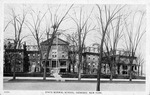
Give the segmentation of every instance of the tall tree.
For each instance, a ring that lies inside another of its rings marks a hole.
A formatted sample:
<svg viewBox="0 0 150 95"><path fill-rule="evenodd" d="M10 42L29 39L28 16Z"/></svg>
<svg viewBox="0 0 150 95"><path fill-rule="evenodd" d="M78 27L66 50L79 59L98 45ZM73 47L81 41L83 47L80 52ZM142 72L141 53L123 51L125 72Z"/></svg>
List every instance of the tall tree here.
<svg viewBox="0 0 150 95"><path fill-rule="evenodd" d="M59 28L62 23L65 19L71 8L72 8L73 4L69 7L69 8L64 14L62 17L58 17L58 13L57 12L59 8L56 10L54 14L52 13L50 7L48 7L48 10L50 14L50 21L52 24L52 26L48 26L52 28L52 32L50 40L48 43L48 46L46 56L44 67L44 71L43 80L46 80L46 63L48 59L52 44L53 44L53 41L57 34Z"/></svg>
<svg viewBox="0 0 150 95"><path fill-rule="evenodd" d="M112 81L113 75L115 72L114 67L115 69L114 65L116 64L115 59L116 52L119 41L123 35L122 36L123 28L121 25L121 16L118 16L117 20L116 18L116 22L114 25L111 21L111 28L109 28L106 34L105 43L104 41L106 49L107 53L106 51L106 56L108 60L107 60L109 65L110 71L110 81Z"/></svg>
<svg viewBox="0 0 150 95"><path fill-rule="evenodd" d="M143 70L143 65L145 61L142 54L143 53L139 53L137 58L136 61L138 64L138 76L142 75L140 76L142 76Z"/></svg>
<svg viewBox="0 0 150 95"><path fill-rule="evenodd" d="M47 10L43 15L40 11L36 12L32 9L31 10L31 14L30 12L31 19L27 21L26 25L32 34L32 35L36 41L36 42L38 49L38 50L40 54L40 61L39 59L40 63L39 61L40 65L39 63L40 67L40 71L41 70L42 58L42 54L41 45L40 44L43 33L41 31L41 26L43 19L45 16L47 12Z"/></svg>
<svg viewBox="0 0 150 95"><path fill-rule="evenodd" d="M11 19L6 25L4 29L5 32L6 30L6 29L10 24L11 23L14 29L15 35L16 36L12 39L14 42L14 50L21 48L21 44L23 39L28 36L23 36L22 38L22 30L26 19L27 11L24 9L22 9L22 13L21 14L17 14L15 9L14 8L10 8L11 11L10 16L11 14ZM15 67L16 63L15 65L16 62L15 61L17 60L13 61L13 79L17 78L16 77L15 72L16 65ZM14 56L15 58L15 53Z"/></svg>
<svg viewBox="0 0 150 95"><path fill-rule="evenodd" d="M77 40L77 33L74 33L66 35L67 39L70 44L70 47L67 49L69 50L68 59L69 59L71 64L69 65L72 65L73 71L74 74L75 70L75 66L77 61L76 57L77 59L77 52L78 54L77 49L78 45Z"/></svg>
<svg viewBox="0 0 150 95"><path fill-rule="evenodd" d="M24 49L23 54L24 54L23 61L24 62L23 64L24 70L23 68L24 72L29 72L29 65L30 67L29 57L27 52L27 48L26 43L24 43L23 48Z"/></svg>
<svg viewBox="0 0 150 95"><path fill-rule="evenodd" d="M134 58L136 55L137 50L140 42L142 38L146 31L144 24L144 22L145 12L141 11L136 11L134 14L132 19L134 19L128 23L126 22L128 21L124 20L125 24L126 33L125 31L124 36L125 41L124 41L126 45L127 50L130 52L129 55L130 59L130 63L129 76L129 81L132 81L133 71L132 69L133 65ZM137 18L135 17L138 16Z"/></svg>
<svg viewBox="0 0 150 95"><path fill-rule="evenodd" d="M97 4L96 7L97 5L99 16L98 14L97 20L99 29L98 32L101 33L100 49L99 60L98 68L97 77L97 85L96 90L99 91L100 91L100 84L101 72L101 68L103 53L103 46L105 39L106 34L108 30L108 29L113 21L117 19L115 18L118 18L119 11L120 12L123 8L125 6L121 7L117 6L113 9L110 8L110 5L108 8L106 5L103 7L99 7L101 6Z"/></svg>
<svg viewBox="0 0 150 95"><path fill-rule="evenodd" d="M82 7L80 7L79 18L77 18L76 14L77 14L75 11L75 16L76 18L71 17L75 23L77 27L76 29L77 33L77 37L78 47L78 61L79 59L78 66L78 80L81 80L81 76L82 62L82 53L85 46L85 40L87 36L87 34L91 31L95 29L95 26L92 26L92 23L89 23L89 20L93 11L93 7L92 10L91 9L90 14L86 17L84 16Z"/></svg>

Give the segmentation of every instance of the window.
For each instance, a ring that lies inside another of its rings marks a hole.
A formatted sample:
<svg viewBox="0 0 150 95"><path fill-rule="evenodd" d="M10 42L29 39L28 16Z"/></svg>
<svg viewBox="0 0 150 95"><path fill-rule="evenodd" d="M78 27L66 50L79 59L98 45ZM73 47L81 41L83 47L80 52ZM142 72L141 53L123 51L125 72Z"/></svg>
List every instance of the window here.
<svg viewBox="0 0 150 95"><path fill-rule="evenodd" d="M60 69L60 72L66 72L66 69Z"/></svg>
<svg viewBox="0 0 150 95"><path fill-rule="evenodd" d="M66 56L62 55L63 58Z"/></svg>
<svg viewBox="0 0 150 95"><path fill-rule="evenodd" d="M135 70L137 70L137 66L135 66Z"/></svg>
<svg viewBox="0 0 150 95"><path fill-rule="evenodd" d="M35 54L32 55L35 56Z"/></svg>
<svg viewBox="0 0 150 95"><path fill-rule="evenodd" d="M137 70L136 66L132 66L132 71L135 70Z"/></svg>
<svg viewBox="0 0 150 95"><path fill-rule="evenodd" d="M105 64L103 67L104 68L106 68Z"/></svg>
<svg viewBox="0 0 150 95"><path fill-rule="evenodd" d="M123 65L123 69L127 69L127 66L125 65Z"/></svg>
<svg viewBox="0 0 150 95"><path fill-rule="evenodd" d="M45 61L43 61L42 64L43 66L45 63Z"/></svg>
<svg viewBox="0 0 150 95"><path fill-rule="evenodd" d="M66 66L66 61L60 61L60 66Z"/></svg>
<svg viewBox="0 0 150 95"><path fill-rule="evenodd" d="M52 55L53 59L55 56L56 55Z"/></svg>
<svg viewBox="0 0 150 95"><path fill-rule="evenodd" d="M122 74L127 74L127 71L123 71Z"/></svg>
<svg viewBox="0 0 150 95"><path fill-rule="evenodd" d="M46 68L46 72L50 72L49 68Z"/></svg>
<svg viewBox="0 0 150 95"><path fill-rule="evenodd" d="M56 67L56 61L52 61L52 67Z"/></svg>
<svg viewBox="0 0 150 95"><path fill-rule="evenodd" d="M47 61L46 64L47 68L49 65L49 61Z"/></svg>
<svg viewBox="0 0 150 95"><path fill-rule="evenodd" d="M88 59L90 59L90 55L89 54Z"/></svg>
<svg viewBox="0 0 150 95"><path fill-rule="evenodd" d="M57 54L56 52L52 52L52 56L53 58L57 57L56 53Z"/></svg>

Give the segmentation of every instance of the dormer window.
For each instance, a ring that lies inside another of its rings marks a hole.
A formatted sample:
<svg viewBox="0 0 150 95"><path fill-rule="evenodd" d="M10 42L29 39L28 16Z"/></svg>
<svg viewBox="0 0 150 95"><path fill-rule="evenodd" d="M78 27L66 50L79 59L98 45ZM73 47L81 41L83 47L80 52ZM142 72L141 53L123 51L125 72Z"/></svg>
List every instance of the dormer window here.
<svg viewBox="0 0 150 95"><path fill-rule="evenodd" d="M65 56L66 55L62 55L63 59Z"/></svg>
<svg viewBox="0 0 150 95"><path fill-rule="evenodd" d="M35 56L35 54L32 55Z"/></svg>

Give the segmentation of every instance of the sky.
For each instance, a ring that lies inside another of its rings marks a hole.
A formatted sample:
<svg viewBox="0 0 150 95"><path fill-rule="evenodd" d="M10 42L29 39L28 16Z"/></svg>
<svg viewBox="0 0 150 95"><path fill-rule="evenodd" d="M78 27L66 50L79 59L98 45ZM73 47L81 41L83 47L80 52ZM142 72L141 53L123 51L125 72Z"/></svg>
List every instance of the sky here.
<svg viewBox="0 0 150 95"><path fill-rule="evenodd" d="M42 16L45 12L46 14L44 19L43 17L43 21L42 21L40 30L41 34L43 34L41 42L42 41L46 39L46 36L44 32L46 26L51 26L50 19L50 13L47 11L48 7L49 7L53 15L54 13L55 15L56 10L58 10L56 14L59 17L57 18L61 18L67 10L71 5L64 4L60 5L56 4L18 4L12 4L6 3L4 6L4 28L8 22L12 19L12 14L11 9L13 8L18 16L21 16L22 14L22 10L24 9L26 13L27 11L26 22L34 23L30 13L33 9L36 14L39 12L40 12L42 18ZM66 18L67 18L66 20L62 22L59 28L59 29L64 30L65 30L64 33L66 34L70 34L77 31L76 28L77 28L75 23L71 17L76 19L77 22L79 19L79 13L82 6L82 12L83 16L82 17L82 21L83 21L87 18L91 11L92 11L90 18L88 21L89 24L91 24L91 28L95 26L96 26L96 29L99 28L98 26L96 17L99 15L98 10L98 8L93 4L85 4L79 5L81 4L75 4L69 12L69 13ZM137 5L125 5L125 6L120 12L120 14L126 15L130 14L129 15L127 19L127 23L130 24L133 22L133 18L134 18L134 22L134 26L130 26L133 27L134 31L133 36L136 32L136 30L135 30L137 26L139 21L139 17L141 16L140 12L137 12L137 11L146 11L146 7L143 5L139 5L139 4ZM89 32L86 38L85 44L87 45L85 46L90 46L94 43L100 43L100 39L101 37L100 32L96 31L98 30L94 30L90 32ZM25 41L29 44L35 45L36 44L36 40L33 37L31 32L28 27L27 27L24 23L22 32L21 37L28 36L22 40ZM10 38L14 39L14 29L11 23L7 28L4 34L4 39L6 38ZM139 44L139 49L141 49L145 50L145 44L143 45L146 39L145 38L145 34L141 40L141 43ZM118 47L119 48L124 48L124 40L123 36L119 42ZM142 23L142 27L141 30L143 31L146 27L146 18L145 15ZM112 4L110 5L109 5L111 10L115 9L116 7L117 6ZM65 40L66 40L66 37L62 35L59 37ZM119 4L121 5L118 5L118 8L124 6L124 5ZM136 16L134 17L133 16L136 11ZM105 5L100 5L100 7L103 7ZM124 28L124 32L126 32L125 26ZM36 17L34 13L34 17L36 20ZM102 10L104 11L104 7ZM114 24L116 23L114 20ZM123 26L124 25L120 26L123 27ZM141 44L142 42L142 45L140 45Z"/></svg>

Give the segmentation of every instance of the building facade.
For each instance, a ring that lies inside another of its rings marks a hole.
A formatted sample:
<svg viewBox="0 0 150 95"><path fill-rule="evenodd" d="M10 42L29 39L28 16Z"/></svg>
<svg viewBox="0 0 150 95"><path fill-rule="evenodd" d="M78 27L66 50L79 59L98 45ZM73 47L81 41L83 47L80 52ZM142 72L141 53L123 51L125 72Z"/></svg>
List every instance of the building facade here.
<svg viewBox="0 0 150 95"><path fill-rule="evenodd" d="M138 65L136 61L136 57L133 57L129 56L130 52L128 51L118 50L114 51L116 52L115 55L110 54L110 61L112 62L114 59L113 67L112 65L113 74L116 75L122 75L127 76L129 75L130 67L132 70L133 75L138 75ZM95 47L89 47L85 48L83 55L84 57L83 66L85 75L86 74L97 74L97 69L99 61L99 54ZM102 61L103 59L101 66L101 73L103 74L110 75L110 63L107 58L107 56L103 54L103 56ZM133 62L131 65L131 60L133 60Z"/></svg>
<svg viewBox="0 0 150 95"><path fill-rule="evenodd" d="M40 54L36 45L27 45L26 47L26 51L24 48L15 50L13 48L9 48L7 47L12 47L12 45L8 45L5 49L4 72L12 72L13 70L13 66L12 61L15 61L16 63L16 72L44 72L42 71L43 67L43 64L45 64L45 62L47 51L47 47L48 49L50 39L49 39L42 42L41 43L42 57L42 65L40 62ZM46 63L46 71L49 73L51 73L51 71L56 71L60 73L74 72L78 72L78 48L77 48L73 46L69 46L69 43L59 38L54 38L54 40L51 49L49 53L48 61ZM113 74L116 75L121 75L128 76L129 74L130 69L132 69L132 73L135 75L138 75L138 66L136 61L136 57L131 57L129 51L117 50L115 51L115 55L110 54L110 58L113 59L114 59L113 68ZM97 44L95 44L90 47L88 47L84 48L82 55L82 67L81 73L86 74L97 74L97 69L99 62L99 49L98 51L99 45ZM110 62L108 62L107 57L108 56L103 55L103 61L101 65L101 73L103 74L110 75ZM18 57L15 57L16 60L10 60L14 58L14 54ZM132 58L133 62L131 65L130 63ZM26 52L27 54L26 59L25 56ZM29 64L28 61L25 60L29 60Z"/></svg>
<svg viewBox="0 0 150 95"><path fill-rule="evenodd" d="M56 70L61 73L63 73L67 72L69 63L68 58L68 51L69 43L59 38L54 38L53 43L51 47L51 49L49 53L48 62L47 60L46 64L47 70L45 71L50 72ZM43 58L42 56L42 61L43 59L42 63L45 63L46 56L47 52L47 49L49 45L48 42L49 44L50 39L49 39L45 41L44 40L41 44Z"/></svg>

